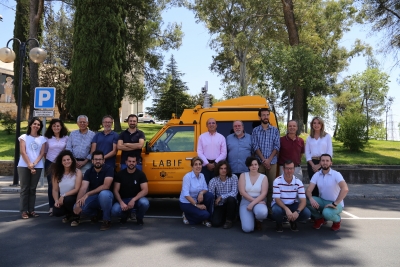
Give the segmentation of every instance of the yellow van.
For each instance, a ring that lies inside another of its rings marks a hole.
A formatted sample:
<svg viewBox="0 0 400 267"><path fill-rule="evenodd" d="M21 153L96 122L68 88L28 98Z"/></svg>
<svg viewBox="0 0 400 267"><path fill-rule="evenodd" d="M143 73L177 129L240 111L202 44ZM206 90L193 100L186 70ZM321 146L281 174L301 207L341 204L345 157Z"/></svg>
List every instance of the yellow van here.
<svg viewBox="0 0 400 267"><path fill-rule="evenodd" d="M166 125L155 134L151 140L146 142L146 144L142 151L142 163L143 171L147 176L149 187L149 195L154 196L179 196L181 189L183 176L188 172L192 170L190 163L191 159L197 155L197 145L198 137L203 133L207 131L206 122L209 118L214 118L217 122L217 131L225 137L233 132L232 124L234 120L239 120L243 121L246 133L251 134L254 127L260 125L260 120L258 116L259 109L264 108L269 108L267 101L260 96L244 96L219 102L208 108L203 108L199 105L192 109L185 109L181 117L170 119ZM277 126L275 115L271 111L270 121L271 125ZM117 157L117 162L119 163L121 154L119 150Z"/></svg>

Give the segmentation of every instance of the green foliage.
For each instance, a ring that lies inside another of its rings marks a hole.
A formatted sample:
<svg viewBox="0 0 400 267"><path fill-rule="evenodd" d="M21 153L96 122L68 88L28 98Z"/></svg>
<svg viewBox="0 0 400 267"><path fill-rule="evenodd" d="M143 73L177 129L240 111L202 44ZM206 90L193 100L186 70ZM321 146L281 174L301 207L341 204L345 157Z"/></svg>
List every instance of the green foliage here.
<svg viewBox="0 0 400 267"><path fill-rule="evenodd" d="M127 27L125 20L127 13L120 1L109 1L92 0L88 1L76 1L76 7L73 38L74 46L74 51L72 59L72 66L71 85L67 92L68 105L72 115L77 116L81 114L87 115L92 129L97 130L100 128L102 117L107 114L111 115L115 118L119 118L119 110L124 93L124 89L125 82L124 75L127 68L126 55L127 42L126 44Z"/></svg>
<svg viewBox="0 0 400 267"><path fill-rule="evenodd" d="M379 123L381 124L375 124L370 127L369 132L369 139L376 140L385 140L386 138L386 129L387 128L383 127L383 123Z"/></svg>
<svg viewBox="0 0 400 267"><path fill-rule="evenodd" d="M343 146L351 151L358 151L363 150L368 141L367 128L368 121L367 123L367 117L363 114L358 113L346 112L340 117L339 122L339 128L336 139L343 142Z"/></svg>
<svg viewBox="0 0 400 267"><path fill-rule="evenodd" d="M4 113L1 113L0 111L0 122L2 126L8 135L11 135L14 131L15 133L16 125L16 120L15 116L11 116L13 115L8 111Z"/></svg>
<svg viewBox="0 0 400 267"><path fill-rule="evenodd" d="M186 92L188 89L185 83L181 79L182 73L178 71L177 64L172 54L170 62L167 66L166 72L163 76L159 85L158 89L156 90L157 94L153 99L153 107L147 108L149 114L157 117L162 120L170 119L173 112L179 118L182 114L184 109L192 107L193 103L190 95Z"/></svg>

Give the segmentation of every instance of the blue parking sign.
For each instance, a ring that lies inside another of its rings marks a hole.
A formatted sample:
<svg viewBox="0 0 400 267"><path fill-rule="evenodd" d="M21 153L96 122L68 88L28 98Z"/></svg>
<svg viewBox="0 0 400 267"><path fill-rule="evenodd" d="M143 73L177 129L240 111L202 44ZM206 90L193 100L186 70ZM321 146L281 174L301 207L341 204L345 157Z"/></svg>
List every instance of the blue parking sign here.
<svg viewBox="0 0 400 267"><path fill-rule="evenodd" d="M36 87L35 90L34 104L34 108L41 109L52 109L55 107L55 103L56 89L53 87Z"/></svg>

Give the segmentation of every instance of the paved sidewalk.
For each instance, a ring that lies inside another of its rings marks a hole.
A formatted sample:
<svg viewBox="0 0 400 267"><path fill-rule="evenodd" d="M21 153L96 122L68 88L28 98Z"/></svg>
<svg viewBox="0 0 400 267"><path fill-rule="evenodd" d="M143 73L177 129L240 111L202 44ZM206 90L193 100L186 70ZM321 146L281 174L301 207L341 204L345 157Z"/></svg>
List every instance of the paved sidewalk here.
<svg viewBox="0 0 400 267"><path fill-rule="evenodd" d="M378 199L387 198L400 198L400 184L348 184L349 188L349 192L346 198L380 198ZM13 182L13 176L0 176L0 193L18 193L21 187L18 186L11 186ZM45 176L43 180L44 187L41 187L41 182L39 181L37 192L43 193L47 193L47 180Z"/></svg>

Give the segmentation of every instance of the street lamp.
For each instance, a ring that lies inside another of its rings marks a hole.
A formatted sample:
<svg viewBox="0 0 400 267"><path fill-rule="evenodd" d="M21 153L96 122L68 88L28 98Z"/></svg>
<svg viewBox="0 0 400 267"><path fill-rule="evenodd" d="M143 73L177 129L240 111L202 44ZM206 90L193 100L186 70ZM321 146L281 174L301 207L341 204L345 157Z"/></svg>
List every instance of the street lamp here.
<svg viewBox="0 0 400 267"><path fill-rule="evenodd" d="M19 142L21 117L22 101L22 87L23 69L24 61L26 54L26 47L29 41L35 41L39 47L39 43L37 39L33 38L28 39L26 42L21 42L18 38L13 38L8 41L6 47L0 49L0 60L6 63L10 63L15 60L16 56L13 50L8 47L9 43L14 40L19 43L19 58L20 62L19 77L18 100L17 109L17 115L16 132L15 143L14 166L14 172L13 185L17 187L19 180L17 169L19 158L20 151L19 150ZM31 60L35 63L42 63L45 59L47 55L46 51L38 47L36 47L30 50L29 56Z"/></svg>

